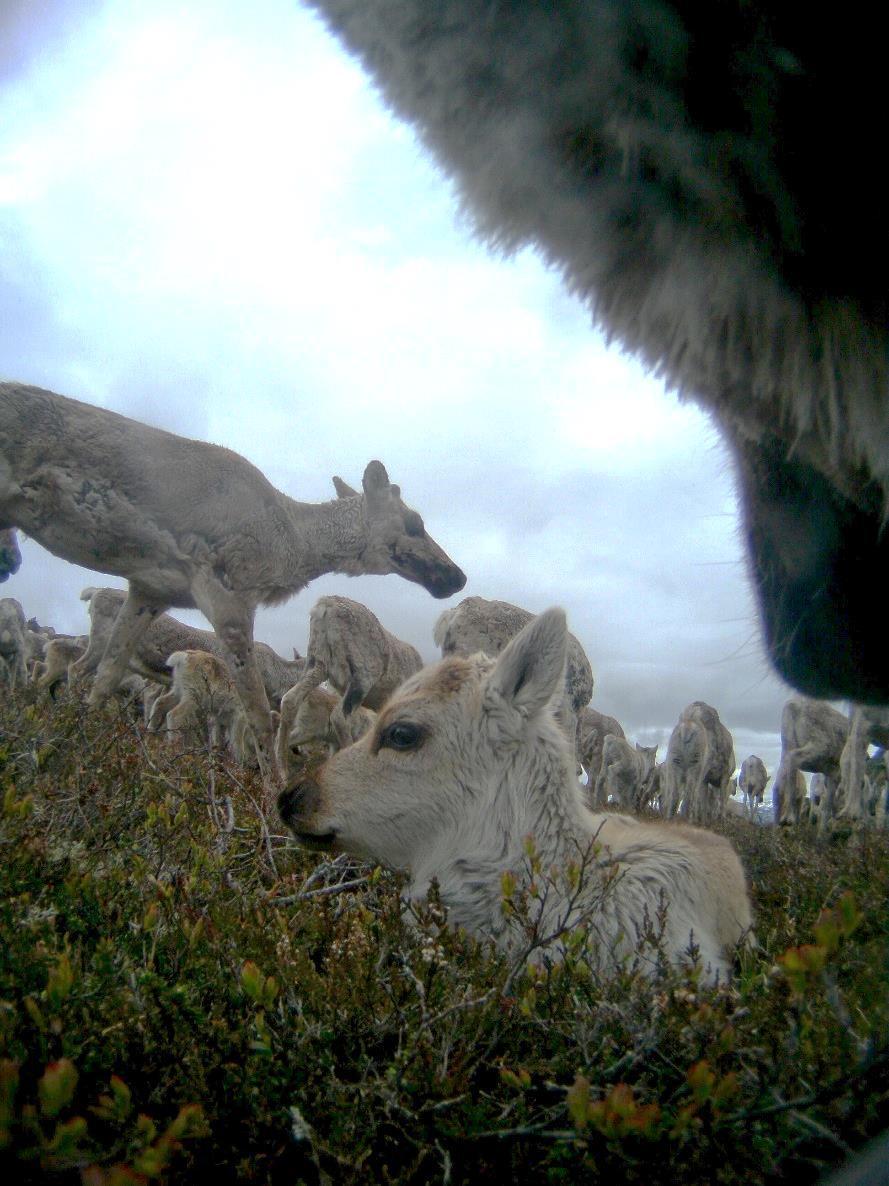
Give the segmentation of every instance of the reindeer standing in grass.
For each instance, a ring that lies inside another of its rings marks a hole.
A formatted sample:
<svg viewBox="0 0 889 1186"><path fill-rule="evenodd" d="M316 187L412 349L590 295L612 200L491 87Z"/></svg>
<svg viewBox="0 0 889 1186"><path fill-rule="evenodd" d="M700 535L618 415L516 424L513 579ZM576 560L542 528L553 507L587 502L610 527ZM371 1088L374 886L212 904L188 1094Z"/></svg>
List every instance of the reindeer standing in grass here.
<svg viewBox="0 0 889 1186"><path fill-rule="evenodd" d="M323 573L395 573L419 584L436 597L449 597L463 587L466 577L426 532L420 515L405 505L379 460L368 463L360 495L337 479L338 499L320 504L300 503L279 491L248 461L227 449L171 434L102 409L37 388L11 382L0 384L0 530L20 527L58 557L129 580L128 592L97 668L89 703L102 703L121 682L136 644L156 618L170 606L197 608L208 618L226 651L235 684L254 732L264 774L271 778L273 734L271 713L254 654L253 625L257 606L280 604Z"/></svg>

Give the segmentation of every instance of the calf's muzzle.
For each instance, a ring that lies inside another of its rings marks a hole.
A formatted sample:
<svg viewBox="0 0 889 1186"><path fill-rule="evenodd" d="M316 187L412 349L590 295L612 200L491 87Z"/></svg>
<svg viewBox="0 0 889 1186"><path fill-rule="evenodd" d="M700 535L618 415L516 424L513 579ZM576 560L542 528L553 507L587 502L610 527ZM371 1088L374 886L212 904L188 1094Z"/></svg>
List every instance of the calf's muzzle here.
<svg viewBox="0 0 889 1186"><path fill-rule="evenodd" d="M278 811L284 823L295 829L298 822L307 818L317 809L320 797L320 787L312 775L303 773L292 783L281 792L277 801Z"/></svg>

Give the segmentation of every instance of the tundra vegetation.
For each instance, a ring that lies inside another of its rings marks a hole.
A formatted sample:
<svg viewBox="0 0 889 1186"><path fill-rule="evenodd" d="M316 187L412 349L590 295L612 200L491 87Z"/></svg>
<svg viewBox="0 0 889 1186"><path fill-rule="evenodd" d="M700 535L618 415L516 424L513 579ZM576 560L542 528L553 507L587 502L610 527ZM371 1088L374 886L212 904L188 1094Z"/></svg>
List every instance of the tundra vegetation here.
<svg viewBox="0 0 889 1186"><path fill-rule="evenodd" d="M810 1182L877 1131L889 1105L889 1008L885 972L889 955L889 839L880 829L853 830L845 841L812 829L765 828L735 817L716 824L740 851L750 880L759 948L744 952L733 982L709 988L695 971L668 967L656 981L627 967L605 974L590 966L580 937L553 964L535 947L535 899L561 874L542 867L529 847L530 885L509 907L526 920L527 945L509 956L446 926L435 893L405 920L398 875L299 849L262 807L262 781L218 750L173 753L115 701L89 712L70 689L57 697L30 685L0 698L0 1175L18 1184L156 1182L456 1183L617 1181L630 1184Z"/></svg>

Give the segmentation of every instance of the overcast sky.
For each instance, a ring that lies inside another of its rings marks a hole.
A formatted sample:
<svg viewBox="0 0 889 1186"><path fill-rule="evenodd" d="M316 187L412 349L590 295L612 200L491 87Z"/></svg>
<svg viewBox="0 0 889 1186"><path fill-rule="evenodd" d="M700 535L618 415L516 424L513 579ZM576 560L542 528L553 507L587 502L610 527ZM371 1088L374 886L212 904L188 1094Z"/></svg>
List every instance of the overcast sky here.
<svg viewBox="0 0 889 1186"><path fill-rule="evenodd" d="M432 625L440 611L468 594L508 600L535 612L560 603L590 657L596 681L593 705L620 718L629 738L664 747L683 706L698 698L713 704L734 735L738 759L755 752L775 771L781 707L790 690L772 673L762 648L742 548L729 463L717 433L699 410L679 402L593 328L590 317L530 251L504 261L489 254L458 218L452 189L406 128L387 115L361 72L295 0L158 0L143 6L120 0L5 0L0 12L0 372L241 453L291 496L307 501L330 499L334 472L357 486L367 460L379 457L434 536L470 577L464 592L444 604L398 577L322 578L281 608L258 614L256 636L286 654L306 647L308 610L320 594L336 592L363 601L392 630L433 659ZM69 565L27 541L22 569L0 591L21 600L27 615L71 633L87 629L81 587L122 583Z"/></svg>

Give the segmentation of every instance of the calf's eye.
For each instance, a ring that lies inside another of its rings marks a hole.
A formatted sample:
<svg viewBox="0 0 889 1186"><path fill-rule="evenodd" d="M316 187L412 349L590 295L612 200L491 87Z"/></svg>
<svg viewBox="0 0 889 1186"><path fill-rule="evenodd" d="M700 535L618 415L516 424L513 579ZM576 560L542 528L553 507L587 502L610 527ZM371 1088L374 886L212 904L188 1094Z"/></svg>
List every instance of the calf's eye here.
<svg viewBox="0 0 889 1186"><path fill-rule="evenodd" d="M380 748L390 748L402 751L406 751L418 748L424 739L425 731L418 725L405 722L397 722L388 726L380 736Z"/></svg>

